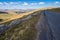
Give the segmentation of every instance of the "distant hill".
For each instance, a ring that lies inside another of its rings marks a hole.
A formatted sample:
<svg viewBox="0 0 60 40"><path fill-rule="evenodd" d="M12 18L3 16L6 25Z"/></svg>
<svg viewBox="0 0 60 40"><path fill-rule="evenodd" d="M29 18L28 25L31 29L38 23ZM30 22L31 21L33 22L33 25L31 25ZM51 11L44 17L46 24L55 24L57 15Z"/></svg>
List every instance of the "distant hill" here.
<svg viewBox="0 0 60 40"><path fill-rule="evenodd" d="M49 11L53 11L54 12L60 13L60 8L52 8L54 9L49 9Z"/></svg>
<svg viewBox="0 0 60 40"><path fill-rule="evenodd" d="M0 9L0 11L4 12L8 12L8 14L13 14L17 13L17 14L29 12L34 10L36 9ZM4 13L3 12L3 14L4 14Z"/></svg>

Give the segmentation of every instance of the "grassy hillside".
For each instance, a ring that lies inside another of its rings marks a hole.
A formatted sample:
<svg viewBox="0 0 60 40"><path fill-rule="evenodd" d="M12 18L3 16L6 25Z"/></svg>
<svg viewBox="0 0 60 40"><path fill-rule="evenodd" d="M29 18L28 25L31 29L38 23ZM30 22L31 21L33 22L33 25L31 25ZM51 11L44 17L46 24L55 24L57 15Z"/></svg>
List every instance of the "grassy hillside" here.
<svg viewBox="0 0 60 40"><path fill-rule="evenodd" d="M52 8L54 9L49 9L49 11L53 11L54 12L60 13L60 8Z"/></svg>
<svg viewBox="0 0 60 40"><path fill-rule="evenodd" d="M0 22L0 24L3 23L13 20L20 18L23 18L21 17L25 16L32 14L35 14L33 13L38 12L38 10L34 10L36 11L33 11L21 14L14 14L14 12L9 12L9 14L4 14L6 15L2 14L0 18L1 19L5 20L2 22ZM12 16L9 16L10 15Z"/></svg>
<svg viewBox="0 0 60 40"><path fill-rule="evenodd" d="M3 19L3 21L9 20L11 17L17 15L15 14L16 15L12 14L0 14L0 19Z"/></svg>
<svg viewBox="0 0 60 40"><path fill-rule="evenodd" d="M17 25L13 28L11 30L7 30L6 32L1 35L0 36L0 40L34 40L36 37L37 30L36 30L35 26L40 16L40 14L38 14L36 15L30 19L22 23Z"/></svg>

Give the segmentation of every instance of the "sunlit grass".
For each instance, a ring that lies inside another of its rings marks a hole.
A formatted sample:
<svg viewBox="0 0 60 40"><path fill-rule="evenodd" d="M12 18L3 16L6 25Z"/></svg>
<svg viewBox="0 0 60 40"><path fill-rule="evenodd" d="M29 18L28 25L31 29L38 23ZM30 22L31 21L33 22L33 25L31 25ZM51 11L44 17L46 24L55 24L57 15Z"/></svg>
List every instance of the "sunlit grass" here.
<svg viewBox="0 0 60 40"><path fill-rule="evenodd" d="M0 14L0 19L3 19L5 21L10 19L11 17L17 15L15 14L16 15L12 14Z"/></svg>
<svg viewBox="0 0 60 40"><path fill-rule="evenodd" d="M37 31L35 27L36 24L40 16L39 14L37 15L36 15L30 19L20 24L16 25L15 26L15 27L10 30L8 30L4 33L1 35L0 36L0 40L10 40L8 39L15 40L35 40L36 35Z"/></svg>
<svg viewBox="0 0 60 40"><path fill-rule="evenodd" d="M36 11L33 11L21 14L17 14L15 13L14 15L14 12L10 12L8 13L12 16L4 15L6 16L2 15L1 18L5 20L2 22L0 22L0 24L11 21L12 20L18 19L19 18L23 18L21 17L25 16L32 14L35 14L33 13L38 12L38 10L34 10ZM40 9L39 11L41 11ZM8 20L7 21L7 19L8 19Z"/></svg>

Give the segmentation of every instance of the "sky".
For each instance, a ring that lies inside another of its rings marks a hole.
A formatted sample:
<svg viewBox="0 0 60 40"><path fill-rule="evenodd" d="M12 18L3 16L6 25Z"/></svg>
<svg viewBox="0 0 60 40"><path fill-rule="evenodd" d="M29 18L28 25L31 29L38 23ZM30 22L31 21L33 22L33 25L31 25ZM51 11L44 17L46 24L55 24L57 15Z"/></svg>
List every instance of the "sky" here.
<svg viewBox="0 0 60 40"><path fill-rule="evenodd" d="M40 8L53 7L60 7L60 0L0 0L0 9L36 9Z"/></svg>

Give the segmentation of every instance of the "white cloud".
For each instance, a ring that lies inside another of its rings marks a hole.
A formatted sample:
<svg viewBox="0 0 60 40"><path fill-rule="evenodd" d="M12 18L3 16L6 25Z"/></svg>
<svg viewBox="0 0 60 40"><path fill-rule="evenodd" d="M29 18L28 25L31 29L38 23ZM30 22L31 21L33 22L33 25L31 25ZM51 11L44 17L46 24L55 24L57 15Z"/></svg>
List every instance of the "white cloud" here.
<svg viewBox="0 0 60 40"><path fill-rule="evenodd" d="M37 3L32 3L29 5L37 5Z"/></svg>
<svg viewBox="0 0 60 40"><path fill-rule="evenodd" d="M4 3L0 2L0 6L1 5Z"/></svg>
<svg viewBox="0 0 60 40"><path fill-rule="evenodd" d="M9 2L9 4L14 4L14 2Z"/></svg>
<svg viewBox="0 0 60 40"><path fill-rule="evenodd" d="M55 4L56 4L60 3L60 2L56 1Z"/></svg>
<svg viewBox="0 0 60 40"><path fill-rule="evenodd" d="M10 3L4 2L3 3L7 5Z"/></svg>
<svg viewBox="0 0 60 40"><path fill-rule="evenodd" d="M20 4L22 2L9 2L9 4Z"/></svg>
<svg viewBox="0 0 60 40"><path fill-rule="evenodd" d="M60 2L55 2L58 3Z"/></svg>
<svg viewBox="0 0 60 40"><path fill-rule="evenodd" d="M24 2L23 5L27 6L29 4L26 2Z"/></svg>
<svg viewBox="0 0 60 40"><path fill-rule="evenodd" d="M39 6L41 4L45 4L45 2L39 2Z"/></svg>

